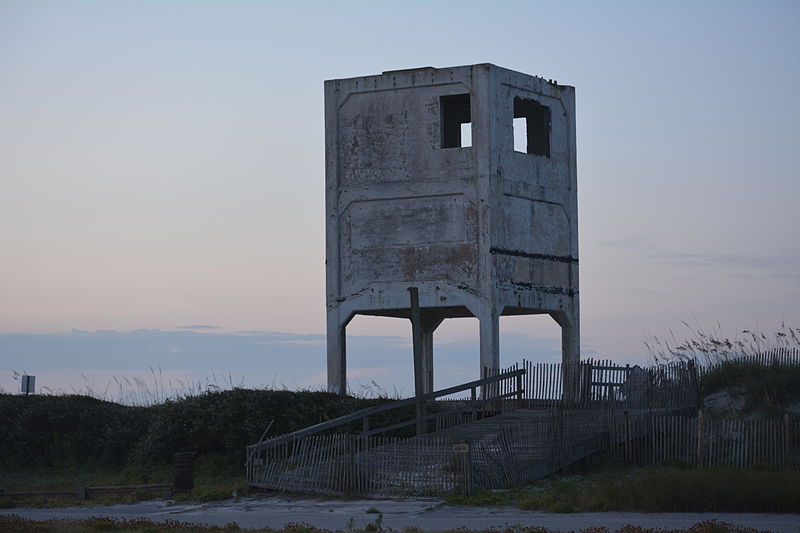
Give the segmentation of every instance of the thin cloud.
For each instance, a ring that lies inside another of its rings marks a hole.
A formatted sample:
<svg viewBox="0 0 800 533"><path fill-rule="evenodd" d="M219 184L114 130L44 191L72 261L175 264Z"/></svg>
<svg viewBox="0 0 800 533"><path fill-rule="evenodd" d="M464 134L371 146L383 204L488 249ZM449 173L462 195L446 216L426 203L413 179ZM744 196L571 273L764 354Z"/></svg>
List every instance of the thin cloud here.
<svg viewBox="0 0 800 533"><path fill-rule="evenodd" d="M645 244L642 238L634 237L630 237L628 238L623 238L601 241L596 241L596 245L617 249L640 252L645 252L651 250L652 246Z"/></svg>
<svg viewBox="0 0 800 533"><path fill-rule="evenodd" d="M710 252L699 252L685 251L675 252L660 250L640 237L628 237L595 242L600 246L638 253L648 259L671 266L711 267L731 269L737 272L729 274L736 277L759 278L767 278L787 280L796 280L800 278L800 250L791 249L769 255L748 253Z"/></svg>
<svg viewBox="0 0 800 533"><path fill-rule="evenodd" d="M326 340L322 339L294 339L290 340L284 340L276 341L272 344L286 344L309 345L318 345L326 343Z"/></svg>
<svg viewBox="0 0 800 533"><path fill-rule="evenodd" d="M708 267L731 269L735 271L731 275L738 277L769 279L794 280L800 279L800 253L793 251L787 251L782 253L769 255L718 253L671 253L653 254L652 257L672 265L683 266Z"/></svg>
<svg viewBox="0 0 800 533"><path fill-rule="evenodd" d="M199 325L191 325L177 326L177 329L196 330L210 330L219 329L219 326L211 325L201 324Z"/></svg>
<svg viewBox="0 0 800 533"><path fill-rule="evenodd" d="M774 269L794 265L797 259L788 254L764 256L764 255L722 253L661 253L652 255L652 257L665 260L675 264L698 266L726 266Z"/></svg>

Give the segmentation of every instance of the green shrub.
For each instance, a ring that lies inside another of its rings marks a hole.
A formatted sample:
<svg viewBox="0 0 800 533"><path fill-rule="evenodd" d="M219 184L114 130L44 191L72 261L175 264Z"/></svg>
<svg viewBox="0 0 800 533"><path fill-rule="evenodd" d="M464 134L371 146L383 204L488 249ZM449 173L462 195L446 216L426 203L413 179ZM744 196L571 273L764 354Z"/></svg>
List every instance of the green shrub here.
<svg viewBox="0 0 800 533"><path fill-rule="evenodd" d="M210 455L217 457L218 465L209 468L242 470L246 446L257 442L270 422L274 422L268 437L292 432L387 400L363 399L323 392L232 389L224 391L212 391L148 407L132 407L78 395L42 395L28 396L0 394L0 447L5 451L0 458L0 470L11 471L38 468L85 470L89 466L116 465L138 470L139 477L147 477L147 472L160 465L169 465L176 451L195 451L199 457ZM374 419L373 425L387 424L409 413L392 413Z"/></svg>
<svg viewBox="0 0 800 533"><path fill-rule="evenodd" d="M257 442L270 422L274 421L268 437L287 433L310 426L377 403L377 400L365 400L322 392L299 392L235 389L226 391L217 391L153 406L154 418L147 431L137 443L132 458L139 465L168 462L175 451L194 451L199 455L214 454L225 456L239 465L244 464L246 446Z"/></svg>
<svg viewBox="0 0 800 533"><path fill-rule="evenodd" d="M152 416L146 408L125 406L84 396L73 395L59 396L38 395L28 396L0 394L0 447L4 452L0 458L0 466L6 469L26 468L43 466L59 468L97 463L122 465L128 461L131 443L136 441L146 432Z"/></svg>

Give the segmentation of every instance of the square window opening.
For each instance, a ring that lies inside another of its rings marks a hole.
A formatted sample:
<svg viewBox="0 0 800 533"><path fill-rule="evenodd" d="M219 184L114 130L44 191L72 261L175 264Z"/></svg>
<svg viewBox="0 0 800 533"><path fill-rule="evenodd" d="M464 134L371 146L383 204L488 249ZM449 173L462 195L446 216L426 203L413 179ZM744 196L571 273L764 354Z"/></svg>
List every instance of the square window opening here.
<svg viewBox="0 0 800 533"><path fill-rule="evenodd" d="M449 148L468 147L472 146L471 123L470 94L464 94L440 96L441 123L441 144L442 148Z"/></svg>
<svg viewBox="0 0 800 533"><path fill-rule="evenodd" d="M514 97L514 150L535 155L550 157L551 112L549 107L541 104L535 100ZM524 145L522 140L523 136L522 131L524 131ZM518 145L518 136L520 140Z"/></svg>
<svg viewBox="0 0 800 533"><path fill-rule="evenodd" d="M461 137L460 142L460 147L472 147L472 123L470 122L460 124L460 133Z"/></svg>
<svg viewBox="0 0 800 533"><path fill-rule="evenodd" d="M518 152L527 153L527 119L523 117L519 118L513 118L514 151Z"/></svg>

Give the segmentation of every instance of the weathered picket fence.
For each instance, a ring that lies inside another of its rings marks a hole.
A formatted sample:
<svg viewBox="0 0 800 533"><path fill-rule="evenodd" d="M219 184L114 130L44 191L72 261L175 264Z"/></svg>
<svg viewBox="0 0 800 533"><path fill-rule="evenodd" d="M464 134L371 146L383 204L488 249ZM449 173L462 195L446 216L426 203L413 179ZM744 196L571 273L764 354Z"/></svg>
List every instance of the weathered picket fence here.
<svg viewBox="0 0 800 533"><path fill-rule="evenodd" d="M679 409L696 408L699 397L697 370L693 361L682 361L649 366L621 365L609 360L587 359L572 366L559 363L535 363L525 360L508 368L499 370L485 369L482 374L486 377L521 368L525 370L522 380L522 407L547 408L566 406L589 408L612 404L619 408Z"/></svg>
<svg viewBox="0 0 800 533"><path fill-rule="evenodd" d="M413 426L417 436L425 435L433 426L440 430L449 421L475 420L499 414L507 410L516 408L523 392L521 387L524 368L510 371L423 395L368 408L288 434L272 438L247 447L247 480L252 486L285 490L304 490L321 492L344 490L360 492L364 489L361 477L348 474L359 470L342 470L342 458L361 456L377 445L374 438L380 435L384 438L392 432ZM374 421L389 412L402 410L414 406L415 414L402 420L376 426ZM471 393L469 399L429 408L436 398L448 397L464 391ZM330 435L337 431L350 431L343 435ZM298 465L305 465L305 469L298 470ZM325 482L332 475L333 481ZM407 453L417 453L406 449Z"/></svg>
<svg viewBox="0 0 800 533"><path fill-rule="evenodd" d="M729 364L755 365L764 367L771 366L779 366L783 367L794 366L800 366L800 348L786 347L780 347L764 351L760 353L741 355L728 356L711 353L705 355L703 360L698 366L698 370L701 375L709 373L722 366Z"/></svg>
<svg viewBox="0 0 800 533"><path fill-rule="evenodd" d="M788 415L779 420L723 420L706 418L699 409L699 377L709 369L689 361L643 367L617 364L607 360L586 360L575 366L524 362L501 370L485 370L482 379L429 394L376 406L248 447L247 478L250 486L280 490L323 493L352 493L377 496L408 495L437 495L454 491L469 493L539 478L599 452L608 452L636 465L675 461L686 465L746 467L757 466L800 467L800 421ZM797 353L776 352L753 360L758 364L798 365ZM402 410L403 420L386 418L386 413Z"/></svg>
<svg viewBox="0 0 800 533"><path fill-rule="evenodd" d="M693 361L677 362L644 367L617 364L609 360L588 359L567 370L565 378L565 366L560 363L536 363L526 360L503 369L484 369L482 373L484 378L501 375L509 372L524 371L515 383L506 381L496 385L492 393L514 398L505 400L501 409L533 408L537 409L578 408L652 409L661 413L697 409L699 400L698 377ZM476 420L475 412L460 411L436 419L435 431ZM445 399L439 398L431 409L441 411L470 402L471 398L450 398ZM500 403L485 406L482 412L486 415L493 414L492 408L498 408ZM564 394L565 386L577 392L568 397ZM513 389L515 393L507 395Z"/></svg>
<svg viewBox="0 0 800 533"><path fill-rule="evenodd" d="M713 419L705 417L701 411L695 416L662 416L649 413L634 414L626 413L615 418L610 430L610 451L619 457L638 465L672 462L700 467L707 466L720 466L742 468L758 466L787 467L800 467L800 420L788 414L774 419Z"/></svg>
<svg viewBox="0 0 800 533"><path fill-rule="evenodd" d="M248 463L248 482L255 487L326 494L353 493L372 496L441 495L453 491L467 493L514 484L545 476L608 446L606 411L596 412L586 409L554 409L523 420L508 419L498 431L465 436L422 436L405 439L393 437L366 437L338 434L319 434L284 440L274 446L263 447L253 452Z"/></svg>

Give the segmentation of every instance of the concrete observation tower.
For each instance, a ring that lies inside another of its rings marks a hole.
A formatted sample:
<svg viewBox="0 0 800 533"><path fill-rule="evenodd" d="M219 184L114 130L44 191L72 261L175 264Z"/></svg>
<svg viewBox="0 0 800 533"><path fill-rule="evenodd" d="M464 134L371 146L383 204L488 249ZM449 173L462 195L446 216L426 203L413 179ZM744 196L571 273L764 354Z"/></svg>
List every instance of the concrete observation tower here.
<svg viewBox="0 0 800 533"><path fill-rule="evenodd" d="M561 327L563 363L579 361L578 230L574 88L486 63L448 68L420 68L325 82L327 282L327 347L328 391L346 393L346 326L356 314L412 318L416 343L415 377L417 394L433 391L433 333L445 318L478 317L480 325L480 367L499 368L499 317L505 315L549 314ZM522 128L516 137L528 139L515 149L515 128Z"/></svg>

